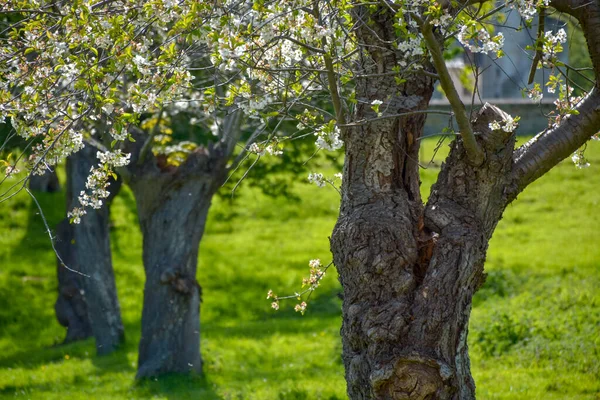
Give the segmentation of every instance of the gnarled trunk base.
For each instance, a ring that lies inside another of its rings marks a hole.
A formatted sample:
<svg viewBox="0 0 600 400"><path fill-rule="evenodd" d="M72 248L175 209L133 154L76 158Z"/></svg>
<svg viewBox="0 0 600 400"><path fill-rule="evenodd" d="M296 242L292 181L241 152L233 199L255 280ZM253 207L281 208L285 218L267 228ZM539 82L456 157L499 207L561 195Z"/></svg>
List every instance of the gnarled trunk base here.
<svg viewBox="0 0 600 400"><path fill-rule="evenodd" d="M139 346L137 379L169 373L202 373L202 362L200 351L200 313L201 289L196 280L196 275L199 243L201 239L213 191L212 180L205 181L191 176L177 180L162 176L164 179L137 180L131 184L137 200L140 224L143 236L143 256L146 275L142 321L142 334Z"/></svg>

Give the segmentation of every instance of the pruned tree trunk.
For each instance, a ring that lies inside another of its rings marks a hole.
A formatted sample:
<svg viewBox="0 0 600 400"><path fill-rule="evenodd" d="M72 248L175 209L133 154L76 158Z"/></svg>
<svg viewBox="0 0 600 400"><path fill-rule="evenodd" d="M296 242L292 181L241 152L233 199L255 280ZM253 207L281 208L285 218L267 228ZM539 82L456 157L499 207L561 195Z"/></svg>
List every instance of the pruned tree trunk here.
<svg viewBox="0 0 600 400"><path fill-rule="evenodd" d="M393 21L396 16L383 6L375 10L356 6L357 36L362 48L360 65L363 78L357 81L357 106L354 120L371 122L348 124L344 133L346 153L340 215L331 239L331 246L343 289L343 311L342 340L348 394L351 399L471 400L475 398L475 385L471 375L467 344L468 323L473 295L485 279L483 268L489 240L507 205L528 185L575 151L600 129L600 99L597 85L576 107L578 112L563 118L560 124L542 132L518 149L514 149L514 137L510 132L490 130L490 122L506 120L507 115L491 105L485 105L473 121L461 124L469 129L453 142L451 151L424 208L419 197L417 155L412 144L420 137L423 121L419 114L377 120L368 106L378 99L390 115L425 108L431 94L428 65L421 77L416 71L405 84L392 85L381 77L393 72L397 64ZM597 32L600 25L600 3L575 0L551 0L553 7L574 17L580 22L594 67L596 82L600 81L600 40ZM425 27L429 47L435 48L440 39ZM455 114L465 115L464 104L452 104ZM471 156L467 154L462 136L468 139ZM472 150L482 150L482 158ZM435 62L443 70L443 63Z"/></svg>
<svg viewBox="0 0 600 400"><path fill-rule="evenodd" d="M201 288L196 279L199 244L203 233L212 196L220 185L221 177L216 166L204 152L199 151L190 155L187 161L179 167L159 166L154 157L135 170L130 183L136 198L140 225L143 236L143 259L146 276L142 321L142 333L139 346L137 379L169 373L202 373L202 360L200 352L200 314Z"/></svg>
<svg viewBox="0 0 600 400"><path fill-rule="evenodd" d="M67 319L68 339L70 331L76 327L78 331L83 331L78 326L90 326L96 341L97 354L107 354L115 350L124 340L124 333L112 264L109 230L109 208L106 206L98 210L89 209L86 215L82 217L81 223L65 227L68 221L63 221L59 230L61 241L59 254L69 269L59 265L59 298L56 305L57 315L77 315L80 320ZM67 206L69 210L77 205L77 196L85 187L86 179L90 169L96 163L95 150L89 146L70 157L67 163ZM120 183L112 182L111 187L111 197L117 194ZM79 271L82 275L68 269ZM65 232L64 236L60 234L61 230ZM78 291L79 295L71 295ZM86 315L82 312L85 307Z"/></svg>

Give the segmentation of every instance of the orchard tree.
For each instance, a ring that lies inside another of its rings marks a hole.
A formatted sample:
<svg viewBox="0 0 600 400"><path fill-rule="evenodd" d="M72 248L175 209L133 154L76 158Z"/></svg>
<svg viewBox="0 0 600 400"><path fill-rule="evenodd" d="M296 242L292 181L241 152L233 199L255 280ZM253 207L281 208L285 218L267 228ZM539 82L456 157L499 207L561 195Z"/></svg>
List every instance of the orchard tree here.
<svg viewBox="0 0 600 400"><path fill-rule="evenodd" d="M212 50L206 40L220 14L208 4L193 2L107 2L94 4L87 2L17 2L6 4L3 11L22 16L3 31L7 37L2 52L2 121L8 116L16 134L28 141L31 156L23 164L32 174L9 186L4 198L18 192L34 174L42 174L67 156L71 156L69 194L75 194L76 203L69 200L72 228L61 224L59 231L58 256L67 254L59 267L59 279L67 293L58 300L57 311L61 323L80 324L81 337L90 330L82 318L86 313L97 340L98 353L106 353L122 340L122 329L110 262L105 204L114 190L110 183L118 169L135 194L144 243L143 258L146 275L138 374L140 378L171 372L201 372L202 364L199 350L201 289L195 278L199 246L212 196L233 170L249 156L256 161L262 156L280 154L278 139L271 138L255 143L270 123L275 130L284 120L270 121L276 114L261 114L252 99L231 95L229 87L239 80L234 73L214 66L210 58ZM176 124L187 126L194 141L174 140ZM243 132L242 124L249 116L254 118L247 126L255 128L246 134L246 143L235 150ZM12 160L4 160L5 179L16 175L18 165ZM109 333L110 343L103 343L95 332ZM69 246L70 238L78 234L75 246ZM96 255L103 261L99 264L91 261ZM88 294L79 299L79 288Z"/></svg>
<svg viewBox="0 0 600 400"><path fill-rule="evenodd" d="M333 114L321 109L326 121L315 132L322 147L346 146L340 215L331 238L331 249L343 289L343 321L341 333L348 394L351 399L470 399L476 396L467 349L467 335L472 296L485 280L483 268L489 240L507 205L532 182L570 155L578 168L587 166L581 147L600 130L600 101L595 83L600 71L600 42L596 34L600 15L599 2L514 1L504 3L418 0L361 2L334 1L256 2L239 26L253 26L235 32L222 28L214 35L243 55L226 61L251 70L254 87L268 88L280 101L300 97L315 107L315 95L303 96L302 89L312 84L329 92ZM520 13L525 27L538 17L537 37L531 48L531 77L539 67L549 71L547 83L521 88L532 101L539 101L544 91L559 93L546 130L515 150L515 132L519 118L488 104L469 116L444 62L444 50L457 40L468 51L501 58L504 38L491 29L503 20L500 11L513 8ZM425 205L420 197L419 148L428 106L436 81L441 86L451 106L458 133ZM567 72L578 72L557 60L567 36L564 29L545 31L543 20L548 13L561 13L577 21L585 35L596 78L590 91L575 97ZM308 292L315 288L324 271L317 260L312 261ZM320 123L309 110L296 113L297 118ZM287 83L303 75L304 86ZM302 301L295 309L304 313L307 304ZM321 186L324 177L312 175L312 179ZM280 299L270 292L275 309ZM253 95L260 98L262 92L254 90Z"/></svg>
<svg viewBox="0 0 600 400"><path fill-rule="evenodd" d="M134 170L145 169L145 157L129 156L126 149L140 145L133 133L141 115L186 97L190 88L203 89L193 101L210 116L220 112L224 127L233 126L240 114L262 121L267 138L253 149L256 154L278 151L277 121L294 118L302 132L316 136L317 147L328 150L346 147L340 214L330 242L343 290L343 324L341 330L348 396L353 399L469 399L475 396L466 342L472 296L485 279L483 266L489 240L505 208L526 187L570 154L579 167L587 165L580 148L600 129L600 104L596 84L600 68L600 5L597 1L561 0L519 0L498 4L482 1L316 1L215 1L210 3L172 0L141 2L119 0L90 3L79 1L58 8L29 1L13 2L29 12L30 19L13 33L0 55L14 61L6 70L0 102L21 136L39 135L44 139L29 167L33 170L80 149L80 120L108 118L115 142L101 156L101 166L92 172L89 196L81 203L94 206L106 195L105 182L112 169L134 161ZM444 62L444 50L457 41L469 51L502 58L503 37L491 28L502 21L500 11L513 8L521 14L524 26L539 18L536 38L531 51L532 71L543 67L551 72L544 88L539 83L522 89L536 102L545 90L559 94L548 128L515 150L515 131L519 119L487 104L469 116ZM206 213L203 198L215 188L212 181L185 198L188 172L206 170L208 175L224 173L227 161L211 159L211 154L229 154L238 139L226 133L211 147L194 151L171 175L156 162L143 190L136 193L142 226L166 226L170 218L182 224ZM158 314L149 315L161 327L173 314L198 326L194 310L199 294L193 279L196 253L180 250L182 237L164 242L149 238L162 258L144 258L149 278L146 289L175 290L191 296L172 307L159 303ZM438 81L450 103L457 130L450 152L425 205L419 191L419 146L429 102ZM545 31L543 22L545 14L559 12L578 22L587 41L595 79L592 90L575 97L566 72L578 72L557 60L566 38L565 30ZM166 329L167 342L175 345L168 351L157 342L165 337L142 338L152 344L139 353L157 352L148 371L182 370L172 351L197 342L197 332L176 323L178 331ZM161 46L146 45L148 26L158 26L163 39ZM313 260L309 289L314 289L323 273L319 263ZM54 37L55 26L66 26L67 38ZM213 79L195 80L193 70L212 74ZM199 353L182 359L196 368ZM125 73L138 77L134 84L126 84ZM80 207L72 212L76 221L86 210ZM131 135L136 140L133 146L121 147ZM164 192L168 206L155 201ZM313 181L323 183L321 175L311 175ZM305 302L296 307L304 313Z"/></svg>

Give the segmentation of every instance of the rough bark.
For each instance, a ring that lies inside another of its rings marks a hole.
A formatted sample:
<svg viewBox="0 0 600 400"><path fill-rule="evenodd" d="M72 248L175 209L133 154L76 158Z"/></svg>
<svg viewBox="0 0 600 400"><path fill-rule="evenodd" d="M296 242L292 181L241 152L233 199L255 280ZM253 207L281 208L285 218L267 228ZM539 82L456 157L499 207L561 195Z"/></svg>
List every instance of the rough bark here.
<svg viewBox="0 0 600 400"><path fill-rule="evenodd" d="M59 283L59 297L55 307L60 321L67 322L67 340L72 336L70 331L89 333L82 328L89 326L96 341L97 354L107 354L115 350L124 340L124 333L112 264L109 230L109 208L106 206L98 210L90 209L82 219L80 224L68 225L68 221L63 221L59 228L60 247L59 254L69 269L59 265L58 269ZM67 163L67 210L77 205L77 196L85 188L85 184L90 168L96 163L95 150L89 146L70 157ZM111 196L117 194L119 185L115 181L111 185ZM85 276L73 272L68 269L78 271ZM77 338L84 338L84 334L79 334ZM65 314L72 317L65 319Z"/></svg>
<svg viewBox="0 0 600 400"><path fill-rule="evenodd" d="M341 212L332 237L331 245L343 288L343 353L349 397L355 399L474 399L475 386L471 377L466 340L472 296L484 280L483 267L488 241L507 203L506 188L510 183L514 137L504 132L490 132L487 123L503 117L498 109L486 105L474 126L480 144L487 157L481 166L473 167L460 140L455 141L424 211L418 192L418 183L407 177L416 175L419 171L406 162L410 153L404 146L411 134L419 134L423 121L417 117L410 117L388 126L373 124L359 131L349 131L346 137L346 163ZM424 85L421 81L412 90L427 101L427 93L417 92ZM406 94L412 88L405 86Z"/></svg>
<svg viewBox="0 0 600 400"><path fill-rule="evenodd" d="M143 259L146 276L142 321L142 333L139 346L137 379L169 373L202 373L202 359L200 353L200 314L201 288L196 279L198 249L212 197L222 181L223 163L213 162L205 150L199 150L189 156L186 162L177 168L161 165L161 161L151 156L141 166L135 166L137 159L133 161L129 183L136 197L139 221L143 236Z"/></svg>

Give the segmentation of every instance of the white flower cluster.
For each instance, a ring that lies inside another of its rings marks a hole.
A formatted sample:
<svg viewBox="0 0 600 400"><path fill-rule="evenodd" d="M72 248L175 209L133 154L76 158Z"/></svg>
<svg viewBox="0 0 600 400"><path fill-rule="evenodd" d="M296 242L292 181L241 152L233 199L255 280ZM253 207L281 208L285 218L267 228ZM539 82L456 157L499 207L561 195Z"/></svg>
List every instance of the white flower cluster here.
<svg viewBox="0 0 600 400"><path fill-rule="evenodd" d="M15 166L7 165L5 167L5 171L4 171L6 178L10 178L12 177L20 172L20 169L16 168Z"/></svg>
<svg viewBox="0 0 600 400"><path fill-rule="evenodd" d="M82 133L71 129L56 129L61 132L56 138L54 142L49 141L47 135L42 142L34 146L30 160L33 175L43 175L48 170L50 166L57 165L60 161L82 149L84 146ZM22 135L30 134L32 136L37 136L42 134L42 132L37 132L40 128L32 127L25 127L29 132ZM17 131L18 120L13 118L13 125ZM19 128L23 127L19 124Z"/></svg>
<svg viewBox="0 0 600 400"><path fill-rule="evenodd" d="M551 42L552 43L565 43L567 40L567 36L566 31L562 28L558 30L556 34L554 34L550 31L545 32L545 39Z"/></svg>
<svg viewBox="0 0 600 400"><path fill-rule="evenodd" d="M582 151L579 150L574 153L573 154L571 158L573 162L578 169L589 168L590 164L585 157Z"/></svg>
<svg viewBox="0 0 600 400"><path fill-rule="evenodd" d="M526 22L530 22L537 13L537 8L542 6L547 7L549 4L550 0L507 0L506 3L510 8L514 8L515 3L518 10L521 15Z"/></svg>
<svg viewBox="0 0 600 400"><path fill-rule="evenodd" d="M324 277L325 273L323 269L323 265L321 263L320 259L314 259L309 261L310 274L308 278L303 278L302 287L308 286L311 291L315 290L320 284L320 280Z"/></svg>
<svg viewBox="0 0 600 400"><path fill-rule="evenodd" d="M458 39L463 46L473 52L486 54L490 52L498 53L502 48L504 44L504 37L501 32L493 37L483 28L477 31L472 28L475 26L467 24L462 26L457 36Z"/></svg>
<svg viewBox="0 0 600 400"><path fill-rule="evenodd" d="M306 311L307 303L303 301L295 306L294 309L296 312L300 312L302 315Z"/></svg>
<svg viewBox="0 0 600 400"><path fill-rule="evenodd" d="M323 149L330 151L335 151L339 149L343 146L343 142L340 137L340 131L338 127L330 124L325 124L315 131L315 136L317 136L317 139L315 143L318 148Z"/></svg>
<svg viewBox="0 0 600 400"><path fill-rule="evenodd" d="M539 83L536 83L532 89L527 89L527 94L528 98L535 102L540 102L543 98L543 91Z"/></svg>
<svg viewBox="0 0 600 400"><path fill-rule="evenodd" d="M127 129L124 126L119 133L113 128L110 129L110 134L113 139L116 140L122 141L126 139L128 135Z"/></svg>
<svg viewBox="0 0 600 400"><path fill-rule="evenodd" d="M96 209L102 208L103 200L109 196L108 187L110 185L109 180L110 176L115 176L113 172L114 168L125 166L130 163L130 154L123 154L120 149L115 151L97 152L97 156L100 161L100 165L96 167L92 167L86 182L86 189L90 192L81 191L78 199L81 207L77 207L67 213L72 222L77 224L81 222L81 217L86 214L86 208L89 207Z"/></svg>
<svg viewBox="0 0 600 400"><path fill-rule="evenodd" d="M326 185L326 181L322 173L310 173L308 176L308 181L315 184L319 187L323 187Z"/></svg>
<svg viewBox="0 0 600 400"><path fill-rule="evenodd" d="M504 131L509 133L514 131L518 126L518 123L519 117L515 118L509 115L502 121L494 121L490 123L489 124L489 128L493 130L498 130L502 129Z"/></svg>
<svg viewBox="0 0 600 400"><path fill-rule="evenodd" d="M403 40L397 44L398 50L404 54L402 55L406 58L418 56L423 55L424 53L422 45L422 35L415 37L411 37L407 40Z"/></svg>
<svg viewBox="0 0 600 400"><path fill-rule="evenodd" d="M149 67L151 66L151 63L145 58L141 55L137 54L132 60L135 65L140 73L143 75L151 75L151 71Z"/></svg>
<svg viewBox="0 0 600 400"><path fill-rule="evenodd" d="M565 30L561 28L555 35L550 31L545 32L543 40L543 58L544 66L550 68L554 66L554 62L553 61L558 53L562 52L563 50L562 44L567 41L567 35Z"/></svg>
<svg viewBox="0 0 600 400"><path fill-rule="evenodd" d="M254 118L257 118L257 113L265 109L272 100L269 96L252 95L249 93L242 97L246 98L237 103L238 107L246 114Z"/></svg>
<svg viewBox="0 0 600 400"><path fill-rule="evenodd" d="M131 154L127 153L128 154L123 154L120 149L115 151L97 152L97 156L102 164L108 165L110 167L121 167L129 164Z"/></svg>
<svg viewBox="0 0 600 400"><path fill-rule="evenodd" d="M251 153L256 154L260 156L269 155L275 155L275 156L283 154L283 151L278 148L277 145L272 143L265 146L261 148L257 143L253 143L249 148L248 151Z"/></svg>

